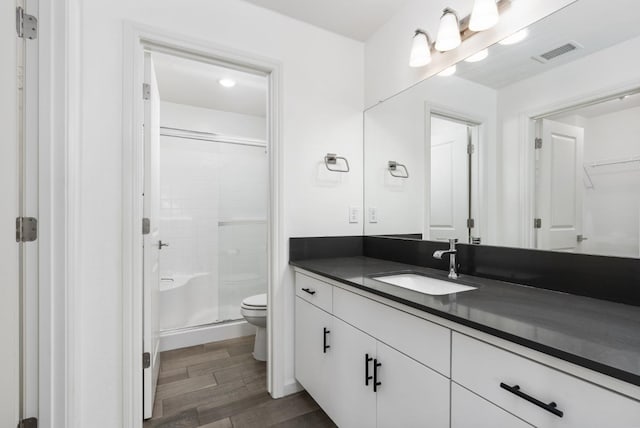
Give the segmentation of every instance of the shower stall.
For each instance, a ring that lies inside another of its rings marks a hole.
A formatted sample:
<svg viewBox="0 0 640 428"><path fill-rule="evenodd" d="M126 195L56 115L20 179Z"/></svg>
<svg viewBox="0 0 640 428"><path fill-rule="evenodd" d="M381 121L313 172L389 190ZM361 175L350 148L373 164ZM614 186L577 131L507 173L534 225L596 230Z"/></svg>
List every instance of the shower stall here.
<svg viewBox="0 0 640 428"><path fill-rule="evenodd" d="M206 335L217 327L229 325L241 326L248 332L250 327L237 321L243 319L240 310L241 301L248 296L267 292L267 262L268 157L266 142L258 139L231 137L211 133L162 126L160 133L160 189L161 199L160 226L162 241L168 244L160 254L160 297L159 305L161 338L165 338L164 349L217 340L225 337ZM192 339L175 341L177 336L190 334ZM173 338L174 344L168 343L166 338Z"/></svg>

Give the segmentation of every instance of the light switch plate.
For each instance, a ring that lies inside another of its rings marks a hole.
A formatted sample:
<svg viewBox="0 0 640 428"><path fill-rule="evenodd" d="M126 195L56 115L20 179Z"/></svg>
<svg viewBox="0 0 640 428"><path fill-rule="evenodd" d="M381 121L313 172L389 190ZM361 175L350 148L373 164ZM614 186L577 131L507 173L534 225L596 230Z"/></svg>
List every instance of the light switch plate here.
<svg viewBox="0 0 640 428"><path fill-rule="evenodd" d="M368 222L371 223L377 223L378 221L378 217L377 208L373 207L370 207L368 210Z"/></svg>
<svg viewBox="0 0 640 428"><path fill-rule="evenodd" d="M349 223L359 223L360 213L360 208L358 207L352 206L350 207L349 208Z"/></svg>

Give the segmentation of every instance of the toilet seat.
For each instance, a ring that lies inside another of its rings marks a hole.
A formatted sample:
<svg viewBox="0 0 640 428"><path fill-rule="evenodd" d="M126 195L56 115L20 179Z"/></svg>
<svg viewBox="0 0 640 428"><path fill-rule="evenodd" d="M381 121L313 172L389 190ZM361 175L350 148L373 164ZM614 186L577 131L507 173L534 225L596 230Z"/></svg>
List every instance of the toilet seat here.
<svg viewBox="0 0 640 428"><path fill-rule="evenodd" d="M267 294L260 294L258 295L251 296L244 299L241 304L241 308L250 310L265 311L267 310Z"/></svg>

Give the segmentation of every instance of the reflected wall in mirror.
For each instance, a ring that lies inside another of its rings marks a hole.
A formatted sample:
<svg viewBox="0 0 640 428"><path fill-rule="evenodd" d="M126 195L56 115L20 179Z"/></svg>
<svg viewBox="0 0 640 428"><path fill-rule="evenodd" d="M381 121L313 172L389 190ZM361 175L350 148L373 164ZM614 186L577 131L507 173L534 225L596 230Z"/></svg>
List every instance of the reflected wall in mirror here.
<svg viewBox="0 0 640 428"><path fill-rule="evenodd" d="M580 0L489 48L487 57L478 61L458 63L454 75L436 75L365 111L365 234L435 240L454 238L466 242L628 257L640 257L640 57L640 29L634 19L640 14L640 3L633 0L616 0L616 13L610 13L611 5L597 0ZM389 160L405 165L409 177L397 177L389 172Z"/></svg>

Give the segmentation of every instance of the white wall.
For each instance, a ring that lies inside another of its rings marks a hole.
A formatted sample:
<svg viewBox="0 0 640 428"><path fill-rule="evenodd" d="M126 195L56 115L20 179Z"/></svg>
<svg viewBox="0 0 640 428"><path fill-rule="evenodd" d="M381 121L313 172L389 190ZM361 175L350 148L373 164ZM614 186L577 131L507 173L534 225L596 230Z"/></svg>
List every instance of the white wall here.
<svg viewBox="0 0 640 428"><path fill-rule="evenodd" d="M589 238L581 244L583 253L636 257L640 256L640 169L638 163L588 168L593 184L593 189L585 189L584 194L583 235ZM587 119L585 126L584 161L586 165L595 162L636 157L640 155L640 108L638 107Z"/></svg>
<svg viewBox="0 0 640 428"><path fill-rule="evenodd" d="M499 222L502 226L499 241L505 246L522 246L523 239L522 233L528 226L522 223L524 214L521 199L528 196L522 192L523 180L529 180L522 172L521 158L524 149L522 121L531 116L549 112L561 107L567 107L589 99L613 93L628 87L640 85L637 71L640 67L640 56L628 54L640 50L640 36L601 51L501 89L498 94L498 115L501 119L499 136L502 159L502 166L500 183L501 205L502 210L499 214Z"/></svg>
<svg viewBox="0 0 640 428"><path fill-rule="evenodd" d="M123 72L123 27L126 19L178 34L280 61L283 65L282 108L284 228L282 237L309 235L352 235L361 233L362 224L348 224L348 205L361 205L362 170L363 45L359 43L237 0L193 0L178 2L167 0L97 0L82 3L81 64L70 64L72 71L82 70L82 106L81 219L79 226L81 306L78 322L82 353L77 365L80 375L77 426L116 427L121 425L122 324L121 253L121 211ZM286 298L286 334L284 345L286 351L284 384L293 384L293 296L292 277L287 264L287 250L280 266L276 267L284 278L282 283L276 284L275 293ZM319 173L322 158L328 151L349 157L353 172L330 183L320 180Z"/></svg>
<svg viewBox="0 0 640 428"><path fill-rule="evenodd" d="M267 119L263 117L209 109L164 101L161 101L161 126L195 131L215 133L226 136L241 137L262 140L266 140L266 123Z"/></svg>

